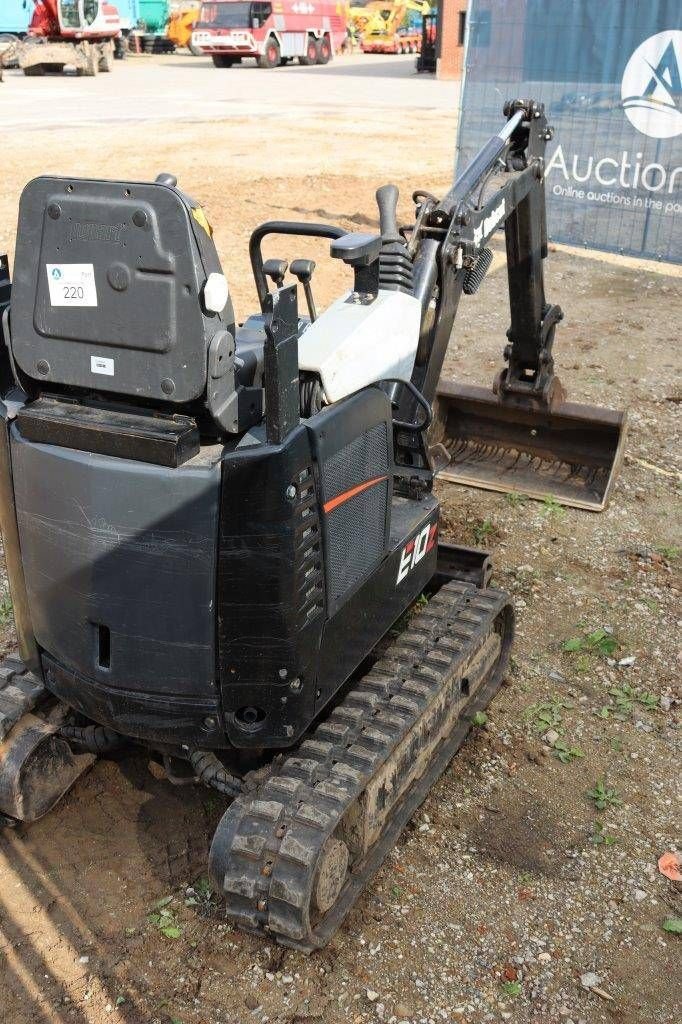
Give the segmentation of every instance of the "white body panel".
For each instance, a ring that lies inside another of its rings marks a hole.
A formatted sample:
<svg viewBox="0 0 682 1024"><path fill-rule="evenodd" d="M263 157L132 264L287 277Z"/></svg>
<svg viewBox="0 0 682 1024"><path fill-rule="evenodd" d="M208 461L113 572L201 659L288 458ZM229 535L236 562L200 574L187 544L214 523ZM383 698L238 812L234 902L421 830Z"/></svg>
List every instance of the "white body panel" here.
<svg viewBox="0 0 682 1024"><path fill-rule="evenodd" d="M227 32L220 34L204 30L196 30L192 32L191 45L198 47L207 47L212 52L219 52L223 49L227 55L236 50L241 51L248 50L254 53L262 53L264 41L258 43L251 32L247 29Z"/></svg>
<svg viewBox="0 0 682 1024"><path fill-rule="evenodd" d="M327 401L332 403L376 381L393 377L409 381L413 370L420 330L421 306L415 297L396 291L379 291L377 298L370 304L364 305L350 300L351 292L337 300L308 327L299 340L299 368L319 374Z"/></svg>

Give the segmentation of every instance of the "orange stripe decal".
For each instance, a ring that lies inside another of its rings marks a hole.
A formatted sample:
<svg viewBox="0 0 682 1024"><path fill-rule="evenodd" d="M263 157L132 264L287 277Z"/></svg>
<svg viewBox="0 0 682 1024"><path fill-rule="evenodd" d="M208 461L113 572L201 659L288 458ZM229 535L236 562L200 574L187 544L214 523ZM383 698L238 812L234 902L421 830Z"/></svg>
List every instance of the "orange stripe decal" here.
<svg viewBox="0 0 682 1024"><path fill-rule="evenodd" d="M380 482L387 480L387 475L382 475L366 481L342 493L331 499L323 505L323 512L329 513L342 504L371 487Z"/></svg>

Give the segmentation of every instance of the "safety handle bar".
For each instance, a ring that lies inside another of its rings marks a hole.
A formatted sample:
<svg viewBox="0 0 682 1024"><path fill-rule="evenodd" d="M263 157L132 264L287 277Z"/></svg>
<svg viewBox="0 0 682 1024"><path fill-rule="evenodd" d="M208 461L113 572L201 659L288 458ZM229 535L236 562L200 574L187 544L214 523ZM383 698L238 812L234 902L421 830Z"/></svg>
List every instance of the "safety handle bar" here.
<svg viewBox="0 0 682 1024"><path fill-rule="evenodd" d="M263 260L261 248L261 243L266 236L276 234L337 239L347 234L346 230L336 226L324 224L290 221L269 221L262 224L252 233L249 243L249 254L260 306L262 311L265 298L268 294L267 280L263 268Z"/></svg>
<svg viewBox="0 0 682 1024"><path fill-rule="evenodd" d="M432 424L433 413L431 405L419 390L413 382L400 378L382 378L378 385L389 384L396 384L401 385L407 389L415 400L417 405L421 407L424 414L423 420L417 423L393 419L393 426L399 429L414 432L426 430Z"/></svg>

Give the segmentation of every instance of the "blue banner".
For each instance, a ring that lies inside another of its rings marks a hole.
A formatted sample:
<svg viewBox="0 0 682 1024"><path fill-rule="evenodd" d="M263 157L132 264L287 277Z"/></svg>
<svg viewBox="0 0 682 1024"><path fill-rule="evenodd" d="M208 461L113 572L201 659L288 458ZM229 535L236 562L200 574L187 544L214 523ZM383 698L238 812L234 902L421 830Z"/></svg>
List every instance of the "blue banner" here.
<svg viewBox="0 0 682 1024"><path fill-rule="evenodd" d="M519 97L542 101L555 132L547 151L546 181L549 237L556 241L679 263L682 259L682 7L680 0L649 0L635 3L619 0L471 0L456 164L460 170L489 136L499 130L504 100Z"/></svg>

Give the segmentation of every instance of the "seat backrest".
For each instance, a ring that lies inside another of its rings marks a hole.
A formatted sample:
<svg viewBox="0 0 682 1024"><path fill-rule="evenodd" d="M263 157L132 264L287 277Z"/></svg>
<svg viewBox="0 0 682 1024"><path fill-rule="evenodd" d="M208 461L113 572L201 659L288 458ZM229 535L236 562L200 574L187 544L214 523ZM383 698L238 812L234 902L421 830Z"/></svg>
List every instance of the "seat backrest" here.
<svg viewBox="0 0 682 1024"><path fill-rule="evenodd" d="M144 183L42 177L29 182L21 197L11 304L11 345L15 361L26 376L48 385L53 392L62 386L180 405L193 402L207 392L207 350L218 333L234 332L234 315L210 229L201 208L168 182Z"/></svg>

